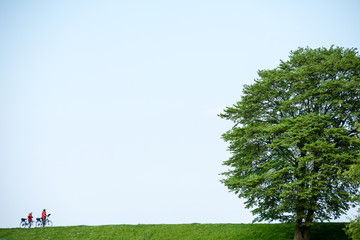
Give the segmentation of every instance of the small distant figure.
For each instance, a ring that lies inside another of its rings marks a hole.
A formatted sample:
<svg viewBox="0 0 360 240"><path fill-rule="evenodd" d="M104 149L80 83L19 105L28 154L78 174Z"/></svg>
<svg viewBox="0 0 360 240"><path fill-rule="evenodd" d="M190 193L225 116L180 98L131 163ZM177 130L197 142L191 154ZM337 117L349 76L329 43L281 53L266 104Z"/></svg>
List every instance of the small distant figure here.
<svg viewBox="0 0 360 240"><path fill-rule="evenodd" d="M46 209L43 209L42 214L42 218L41 216L43 227L45 227L46 221L46 217L47 217L46 213Z"/></svg>
<svg viewBox="0 0 360 240"><path fill-rule="evenodd" d="M30 228L32 224L32 220L33 216L32 217L32 212L30 212L28 216L28 222L29 226L28 224L29 228Z"/></svg>

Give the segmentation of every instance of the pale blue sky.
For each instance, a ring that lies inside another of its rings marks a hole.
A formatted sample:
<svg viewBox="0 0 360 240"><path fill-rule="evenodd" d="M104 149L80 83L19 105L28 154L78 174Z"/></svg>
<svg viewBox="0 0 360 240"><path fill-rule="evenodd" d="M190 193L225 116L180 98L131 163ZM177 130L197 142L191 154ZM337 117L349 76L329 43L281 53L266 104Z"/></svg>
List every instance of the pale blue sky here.
<svg viewBox="0 0 360 240"><path fill-rule="evenodd" d="M221 163L229 157L225 144L220 135L231 127L231 123L218 118L217 114L240 99L242 86L253 82L259 69L276 68L280 59L286 60L290 50L308 46L313 48L335 46L360 48L360 3L354 0L324 1L85 1L1 1L0 3L0 141L0 227L17 227L20 219L32 211L37 218L44 207L51 213L55 225L83 225L157 223L249 223L253 218L250 211L244 208L243 202L221 184L219 174L225 170Z"/></svg>

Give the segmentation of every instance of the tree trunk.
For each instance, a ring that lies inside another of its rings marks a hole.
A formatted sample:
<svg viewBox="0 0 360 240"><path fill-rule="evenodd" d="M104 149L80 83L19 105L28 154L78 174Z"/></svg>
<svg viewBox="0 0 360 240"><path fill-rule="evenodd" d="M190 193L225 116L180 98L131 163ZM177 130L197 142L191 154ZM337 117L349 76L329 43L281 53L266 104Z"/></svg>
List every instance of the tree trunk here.
<svg viewBox="0 0 360 240"><path fill-rule="evenodd" d="M310 240L310 227L298 226L297 225L295 229L294 240Z"/></svg>

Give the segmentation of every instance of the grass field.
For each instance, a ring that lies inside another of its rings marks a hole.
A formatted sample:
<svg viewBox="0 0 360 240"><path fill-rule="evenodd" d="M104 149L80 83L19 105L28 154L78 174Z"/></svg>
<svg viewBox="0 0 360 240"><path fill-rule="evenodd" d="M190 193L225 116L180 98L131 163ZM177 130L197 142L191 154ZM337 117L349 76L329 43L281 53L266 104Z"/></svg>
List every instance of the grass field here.
<svg viewBox="0 0 360 240"><path fill-rule="evenodd" d="M180 240L271 240L292 240L294 232L294 225L290 224L181 224L165 225L119 225L87 226L56 227L42 228L24 229L16 228L0 229L0 239L3 240L40 240L72 239L81 240L117 239L132 240L146 240L150 239L155 240L169 239ZM338 240L347 239L343 229L346 223L317 223L312 227L311 240Z"/></svg>

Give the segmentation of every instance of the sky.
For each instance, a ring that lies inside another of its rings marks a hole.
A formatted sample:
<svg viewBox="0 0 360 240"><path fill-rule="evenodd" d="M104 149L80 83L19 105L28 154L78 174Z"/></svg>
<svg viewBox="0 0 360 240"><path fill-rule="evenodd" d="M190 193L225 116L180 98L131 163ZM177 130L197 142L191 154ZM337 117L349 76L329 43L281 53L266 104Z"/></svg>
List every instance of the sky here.
<svg viewBox="0 0 360 240"><path fill-rule="evenodd" d="M253 84L259 70L276 68L282 60L287 60L290 51L302 47L314 48L336 46L351 48L360 48L360 2L355 0L247 1L236 0L128 1L96 1L86 0L42 1L0 0L0 228L18 227L21 218L31 212L38 218L45 207L55 226L122 224L234 223L250 223L254 217L244 205L244 201L229 191L220 181L227 168L221 164L231 156L220 136L232 127L231 123L216 116L224 109L240 100L244 84ZM348 221L350 213L337 221Z"/></svg>

